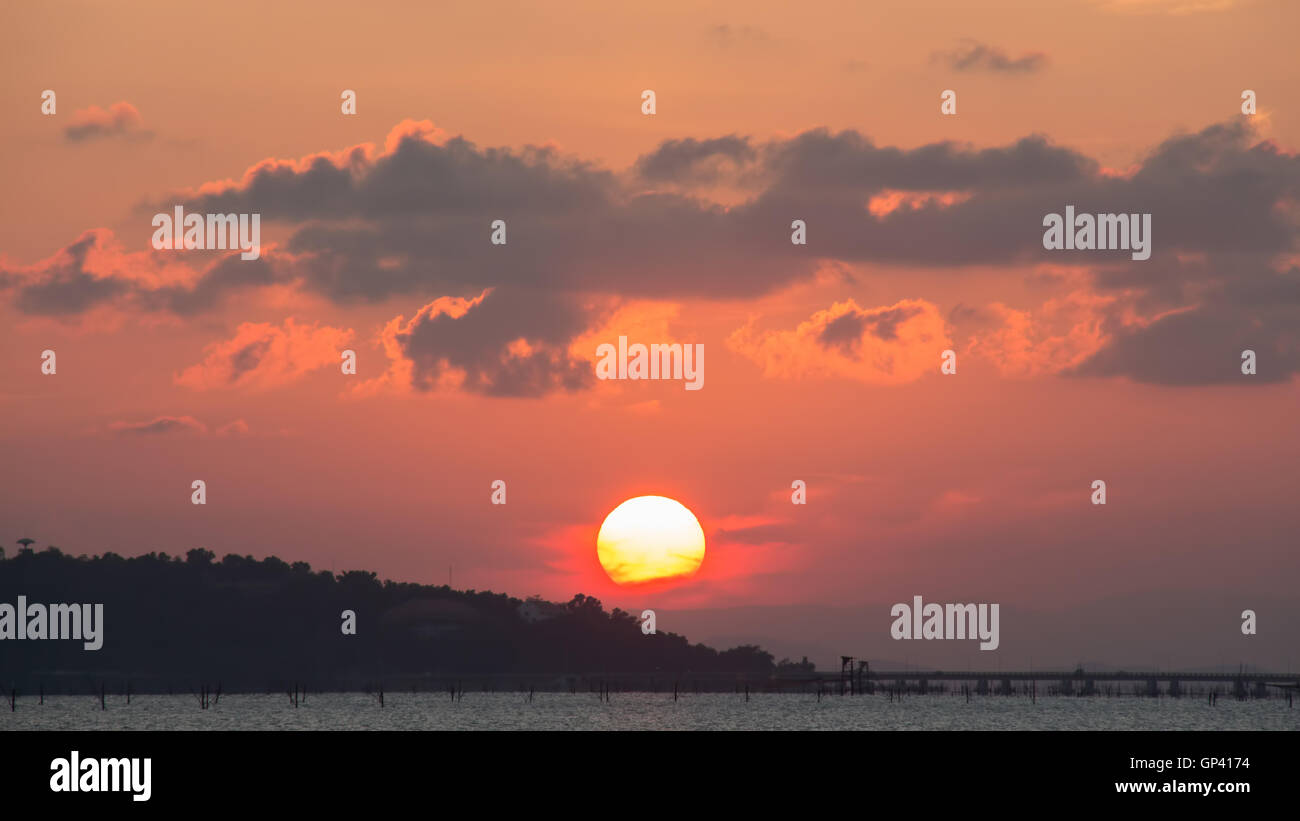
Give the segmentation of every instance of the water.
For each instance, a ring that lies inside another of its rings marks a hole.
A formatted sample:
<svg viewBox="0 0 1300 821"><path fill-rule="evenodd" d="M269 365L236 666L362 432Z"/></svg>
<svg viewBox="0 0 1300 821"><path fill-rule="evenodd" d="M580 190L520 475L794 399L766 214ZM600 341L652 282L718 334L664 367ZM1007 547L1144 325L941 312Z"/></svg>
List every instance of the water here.
<svg viewBox="0 0 1300 821"><path fill-rule="evenodd" d="M977 696L968 703L961 695L910 696L891 703L887 695L825 696L802 694L752 694L748 703L742 694L688 694L674 703L671 693L614 693L607 704L591 693L536 693L530 704L526 693L467 693L456 703L448 695L387 693L382 710L376 698L362 693L313 694L296 710L285 695L223 695L218 705L202 711L193 695L134 695L129 706L121 696L110 697L103 712L96 696L47 696L43 706L33 697L19 698L16 712L0 711L0 729L68 730L784 730L1300 730L1300 709L1289 709L1284 698L1238 701L1221 697L1213 707L1203 698L1167 698L1043 697L1036 702L1017 696Z"/></svg>

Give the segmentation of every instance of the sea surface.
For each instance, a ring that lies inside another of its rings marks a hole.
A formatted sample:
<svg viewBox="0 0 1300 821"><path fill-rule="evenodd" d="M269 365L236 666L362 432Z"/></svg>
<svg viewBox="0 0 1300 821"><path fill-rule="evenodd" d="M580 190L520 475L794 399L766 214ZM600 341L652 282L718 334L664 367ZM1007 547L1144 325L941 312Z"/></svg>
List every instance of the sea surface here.
<svg viewBox="0 0 1300 821"><path fill-rule="evenodd" d="M1238 701L1222 697L1212 706L1202 698L1086 697L1053 696L1038 698L1000 696L914 695L891 701L889 695L823 696L819 701L815 694L743 694L683 694L675 703L671 693L613 693L607 703L593 693L510 693L465 693L458 702L445 693L387 693L382 709L377 698L363 693L310 694L296 709L285 695L226 694L206 711L192 695L133 695L129 706L124 696L109 696L103 710L98 696L46 696L42 706L36 696L18 697L15 711L0 711L0 730L708 730L1300 730L1300 708L1290 709L1285 698Z"/></svg>

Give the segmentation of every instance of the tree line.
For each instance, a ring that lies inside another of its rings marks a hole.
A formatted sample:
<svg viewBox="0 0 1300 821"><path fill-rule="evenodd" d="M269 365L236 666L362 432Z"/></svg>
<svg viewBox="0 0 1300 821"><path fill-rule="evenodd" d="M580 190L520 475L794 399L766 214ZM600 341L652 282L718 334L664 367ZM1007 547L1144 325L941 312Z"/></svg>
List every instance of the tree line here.
<svg viewBox="0 0 1300 821"><path fill-rule="evenodd" d="M228 690L270 687L285 681L310 681L318 687L397 676L536 675L660 674L665 678L692 673L763 675L775 670L772 655L751 644L720 651L667 631L644 635L637 616L616 608L607 613L599 600L579 593L566 603L519 599L500 593L380 580L374 572L319 572L306 563L230 554L219 560L210 550L192 549L182 557L159 552L128 558L110 552L91 557L66 555L55 546L36 552L22 539L22 548L8 558L0 547L0 602L15 605L20 594L30 603L104 603L103 649L86 652L80 642L28 640L0 642L0 680L34 690L36 680L58 689L82 689L82 683L107 676L154 682L221 681ZM355 613L355 635L343 633L343 611Z"/></svg>

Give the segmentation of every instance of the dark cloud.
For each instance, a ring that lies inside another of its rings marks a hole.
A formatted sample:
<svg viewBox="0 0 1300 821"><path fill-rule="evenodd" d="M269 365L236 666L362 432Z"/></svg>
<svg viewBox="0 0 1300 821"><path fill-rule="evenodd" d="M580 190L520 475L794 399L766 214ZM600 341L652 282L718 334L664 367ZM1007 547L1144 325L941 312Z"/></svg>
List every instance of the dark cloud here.
<svg viewBox="0 0 1300 821"><path fill-rule="evenodd" d="M791 139L756 145L743 136L671 141L637 161L633 181L670 181L688 186L714 182L720 163L739 166L762 193L733 209L671 191L646 192L602 169L543 150L480 149L459 137L438 145L414 135L400 140L393 152L342 169L320 158L306 168L269 164L254 171L243 186L187 202L189 211L262 214L264 219L299 225L288 240L287 250L301 257L305 285L338 301L379 301L402 295L472 294L486 287L516 286L637 296L747 297L765 293L813 273L818 258L908 261L925 264L961 264L1012 259L1040 245L1040 223L1046 204L1059 209L1064 193L1048 194L1049 189L1097 183L1095 162L1033 136L1007 147L977 150L946 142L909 150L878 148L857 132L812 131ZM976 205L951 208L930 207L878 220L863 208L875 193L891 190L971 189ZM808 249L789 244L789 225L794 218L806 219L817 240ZM492 221L507 221L508 245L489 245Z"/></svg>
<svg viewBox="0 0 1300 821"><path fill-rule="evenodd" d="M1300 320L1290 280L1271 273L1269 262L1296 251L1300 159L1257 137L1245 117L1161 142L1125 177L1106 172L1095 160L1036 135L986 149L946 141L908 149L877 146L861 132L817 130L763 143L741 136L666 141L621 175L546 148L483 149L460 137L434 142L424 133L396 133L383 154L366 147L296 163L266 162L254 168L240 184L215 194L166 200L196 212L255 213L288 229L285 251L248 262L234 254L212 263L192 285L146 289L107 270L86 270L85 237L36 271L0 270L0 282L24 313L72 314L103 303L188 315L209 310L237 290L293 281L340 304L492 294L461 318L427 316L413 326L406 340L425 384L447 366L466 371L470 390L521 395L581 384L561 348L595 320L579 307L591 296L742 299L758 296L810 277L820 266L874 263L924 267L1049 263L1092 266L1095 288L1118 299L1110 332L1116 348L1198 331L1229 344L1233 329L1257 328L1251 348L1274 351L1273 365L1289 371L1284 334ZM1062 213L1069 204L1079 213L1151 213L1153 257L1134 262L1125 251L1047 251L1042 246L1044 214ZM741 177L751 197L729 207L684 192L718 182L720 167ZM1167 380L1137 366L1123 367L1126 355L1104 350L1078 371ZM540 345L535 355L502 357L503 346L522 335ZM1148 317L1181 310L1140 330L1117 319L1128 308ZM554 316L530 335L518 331L543 304ZM793 219L807 221L809 245L790 244ZM491 245L491 223L506 220L508 245ZM1186 373L1174 381L1212 380L1213 374ZM902 195L913 199L895 207L873 207Z"/></svg>
<svg viewBox="0 0 1300 821"><path fill-rule="evenodd" d="M141 295L146 308L189 314L210 308L232 290L301 278L305 286L341 303L381 301L400 296L473 295L490 286L627 296L744 298L766 293L812 274L819 260L953 266L1034 261L1093 263L1126 259L1125 252L1055 252L1042 249L1042 217L1073 204L1078 212L1152 212L1155 253L1280 253L1294 248L1295 220L1278 204L1300 195L1300 163L1267 142L1257 142L1243 120L1172 139L1156 148L1132 177L1107 176L1093 159L1034 135L1004 146L977 149L946 141L909 149L879 147L858 132L816 130L759 145L741 136L669 141L637 161L629 180L547 149L480 149L459 137L439 144L413 136L398 140L391 152L372 157L360 150L334 161L321 157L304 164L266 163L254 170L242 185L186 202L188 211L255 214L291 227L285 247L295 258L291 273L283 260L220 260L193 285ZM718 161L742 164L758 192L733 208L681 193L640 190L649 179L688 183L713 179ZM897 191L952 193L875 215L866 207L878 196ZM809 224L809 246L791 246L789 231L794 218ZM507 221L508 245L490 245L491 223ZM47 287L55 293L93 284L65 276ZM28 304L77 304L70 294L55 294ZM99 286L83 302L110 298L111 286Z"/></svg>
<svg viewBox="0 0 1300 821"><path fill-rule="evenodd" d="M411 386L418 390L436 390L444 376L462 375L461 389L490 396L535 397L555 391L575 391L589 386L595 378L589 361L572 358L566 349L573 338L588 327L589 318L570 302L548 293L517 291L493 291L470 303L461 315L437 302L425 307L411 321L389 331L390 339L411 364Z"/></svg>
<svg viewBox="0 0 1300 821"><path fill-rule="evenodd" d="M268 338L251 343L238 351L233 352L230 362L231 368L230 381L235 382L245 373L255 370L269 351L272 343Z"/></svg>
<svg viewBox="0 0 1300 821"><path fill-rule="evenodd" d="M40 278L33 282L22 281L13 272L4 272L4 284L17 287L13 305L22 313L51 316L63 316L79 314L126 293L131 288L126 281L86 271L87 255L99 240L98 232L87 232L62 251L45 270Z"/></svg>
<svg viewBox="0 0 1300 821"><path fill-rule="evenodd" d="M1045 187L1075 184L1096 179L1099 164L1074 150L1052 145L1043 135L1027 136L1007 146L981 149L946 141L908 149L875 146L869 137L853 130L833 133L826 129L814 129L784 141L775 141L764 145L764 166L772 177L770 187L778 191L808 186L815 194L852 193L865 196L883 189L914 190L975 190L992 193L1030 187Z"/></svg>
<svg viewBox="0 0 1300 821"><path fill-rule="evenodd" d="M289 275L287 266L276 267L265 255L256 260L242 260L236 251L217 259L192 284L151 286L122 275L126 266L143 264L139 257L131 258L112 245L110 232L99 229L88 231L34 270L23 272L16 268L0 268L0 291L13 291L12 305L23 314L43 316L72 316L106 305L144 311L167 311L180 315L192 315L214 308L229 294L242 288L263 286L285 281ZM91 252L99 252L92 263Z"/></svg>
<svg viewBox="0 0 1300 821"><path fill-rule="evenodd" d="M965 40L960 46L948 51L935 52L932 56L932 61L941 62L956 71L985 71L1003 73L1031 73L1042 69L1047 64L1047 55L1042 52L1028 52L1017 58L1011 58L1001 49L971 40Z"/></svg>
<svg viewBox="0 0 1300 821"><path fill-rule="evenodd" d="M731 135L725 137L701 140L690 138L664 141L654 152L641 156L636 162L635 170L645 180L655 182L672 182L692 184L709 184L722 178L724 167L730 165L734 170L753 161L758 154L747 138Z"/></svg>
<svg viewBox="0 0 1300 821"><path fill-rule="evenodd" d="M166 310L181 316L194 315L211 309L220 304L226 296L242 289L269 285L284 281L290 276L285 265L278 266L266 251L256 260L242 260L237 252L229 254L212 263L192 285L166 287L150 290L138 290L134 295L140 305L147 310Z"/></svg>
<svg viewBox="0 0 1300 821"><path fill-rule="evenodd" d="M262 213L264 219L292 221L326 218L400 219L411 215L453 217L465 214L507 216L512 214L575 213L606 204L618 187L613 173L559 154L553 147L527 147L518 151L501 148L480 148L458 136L436 145L415 132L398 139L393 150L372 162L361 149L354 149L339 162L325 156L314 157L305 167L293 163L265 162L252 169L242 184L218 193L188 200L187 207L207 212ZM149 208L169 208L174 199L155 202Z"/></svg>
<svg viewBox="0 0 1300 821"><path fill-rule="evenodd" d="M1117 315L1110 320L1113 342L1067 373L1079 376L1125 376L1140 382L1169 385L1228 383L1241 386L1286 381L1300 372L1300 269L1292 268L1279 274L1264 266L1251 270L1225 263L1206 265L1188 264L1192 272L1181 282L1183 296L1166 295L1165 304L1192 306L1163 316L1148 325L1132 327L1122 324ZM1258 362L1255 375L1242 374L1242 351L1254 350Z"/></svg>
<svg viewBox="0 0 1300 821"><path fill-rule="evenodd" d="M897 329L900 324L921 311L919 306L902 306L885 309L853 309L830 320L818 335L818 341L827 347L837 347L847 354L853 352L860 346L864 333L869 333L883 340L890 341L897 339Z"/></svg>

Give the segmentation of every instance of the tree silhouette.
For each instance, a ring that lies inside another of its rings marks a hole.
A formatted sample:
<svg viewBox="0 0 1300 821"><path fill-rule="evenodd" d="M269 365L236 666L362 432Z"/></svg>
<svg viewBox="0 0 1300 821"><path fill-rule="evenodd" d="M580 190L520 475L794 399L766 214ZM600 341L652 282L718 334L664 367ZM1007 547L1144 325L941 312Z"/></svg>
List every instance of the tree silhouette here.
<svg viewBox="0 0 1300 821"><path fill-rule="evenodd" d="M15 642L5 649L5 666L20 689L41 686L41 676L56 669L67 683L130 671L137 693L150 685L164 692L174 683L220 679L227 689L259 689L307 678L322 687L357 688L376 675L417 677L496 675L558 676L650 673L683 675L716 673L766 675L775 670L772 655L751 644L721 652L667 631L643 635L636 615L617 609L607 613L597 598L579 593L565 604L542 602L533 605L504 594L380 580L372 571L352 570L338 574L313 570L308 563L230 554L217 561L211 550L191 549L183 557L157 553L128 558L111 553L74 557L53 549L38 553L25 549L0 563L0 602L26 595L33 601L103 603L107 630L104 647L88 654L77 641ZM362 627L355 635L340 632L342 611L354 610Z"/></svg>

